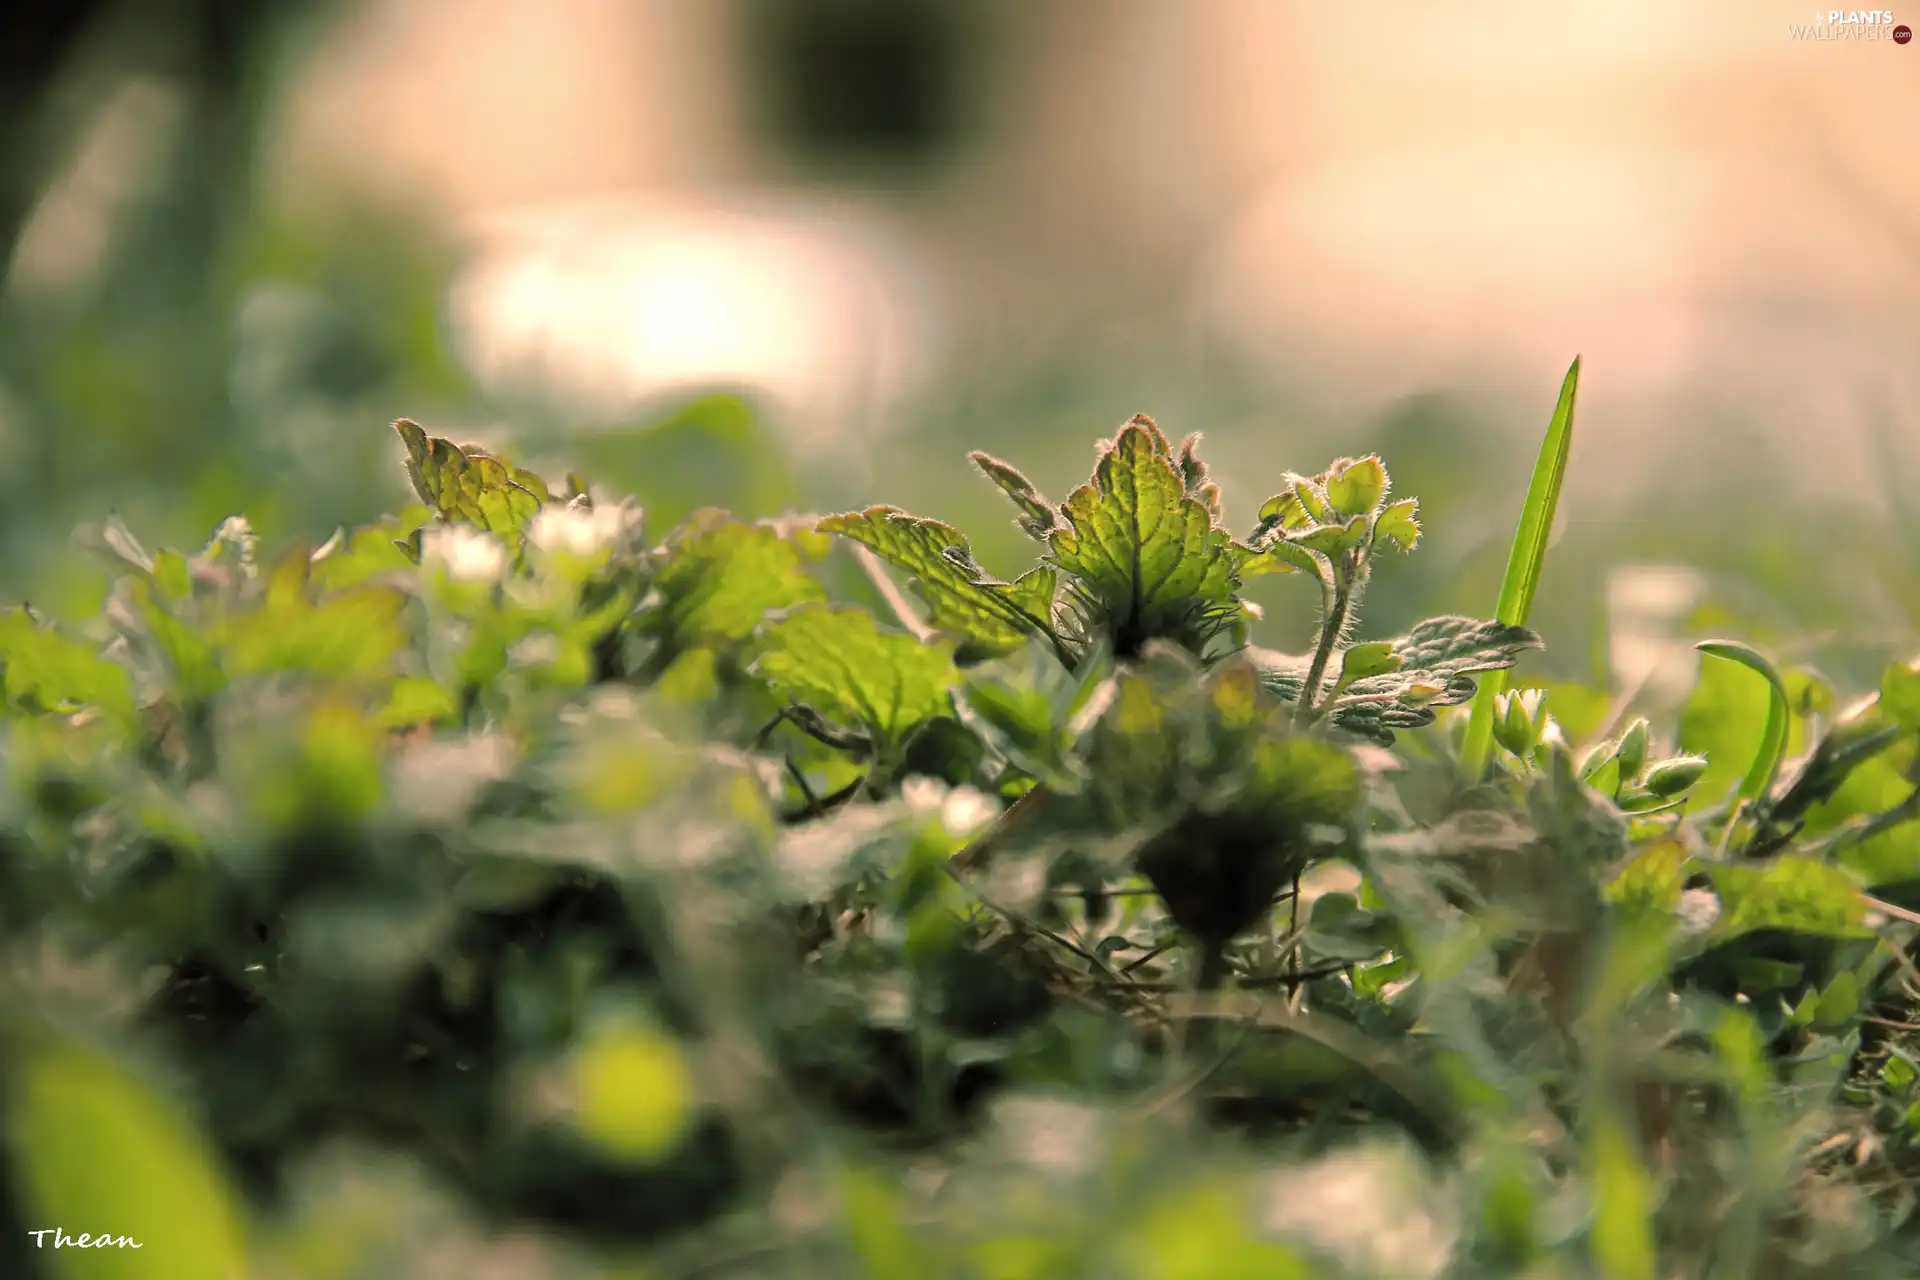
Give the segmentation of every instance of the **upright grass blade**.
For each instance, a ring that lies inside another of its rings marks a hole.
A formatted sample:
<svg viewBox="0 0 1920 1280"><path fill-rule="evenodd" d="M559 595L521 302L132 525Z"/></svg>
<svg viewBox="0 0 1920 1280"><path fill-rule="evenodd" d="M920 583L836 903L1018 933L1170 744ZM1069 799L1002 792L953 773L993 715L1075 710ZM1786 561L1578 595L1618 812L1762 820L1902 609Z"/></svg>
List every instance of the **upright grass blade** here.
<svg viewBox="0 0 1920 1280"><path fill-rule="evenodd" d="M1515 626L1525 625L1539 580L1565 474L1572 435L1580 362L1577 355L1567 372L1539 454L1512 545L1496 614L1498 622ZM1491 744L1495 702L1508 683L1505 669L1484 674L1472 708L1461 760L1463 775L1470 782L1479 780L1485 769Z"/></svg>
<svg viewBox="0 0 1920 1280"><path fill-rule="evenodd" d="M1738 800L1755 801L1765 796L1770 789L1786 748L1789 725L1789 698L1782 678L1775 666L1756 650L1738 641L1718 640L1700 642L1694 647L1703 654L1735 662L1748 668L1768 681L1770 688L1769 710L1760 745L1748 772L1735 793Z"/></svg>

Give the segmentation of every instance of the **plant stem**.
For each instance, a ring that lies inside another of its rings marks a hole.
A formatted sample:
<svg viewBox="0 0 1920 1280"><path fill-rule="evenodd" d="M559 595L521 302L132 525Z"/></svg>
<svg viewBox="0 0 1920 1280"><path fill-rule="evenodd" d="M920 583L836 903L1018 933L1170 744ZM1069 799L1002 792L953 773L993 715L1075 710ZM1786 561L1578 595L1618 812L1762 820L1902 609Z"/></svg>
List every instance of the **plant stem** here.
<svg viewBox="0 0 1920 1280"><path fill-rule="evenodd" d="M1343 561L1335 563L1333 570L1335 581L1322 623L1320 635L1309 671L1302 687L1294 718L1295 727L1303 728L1312 723L1319 713L1315 705L1334 649L1345 628L1347 615L1352 599L1354 578Z"/></svg>

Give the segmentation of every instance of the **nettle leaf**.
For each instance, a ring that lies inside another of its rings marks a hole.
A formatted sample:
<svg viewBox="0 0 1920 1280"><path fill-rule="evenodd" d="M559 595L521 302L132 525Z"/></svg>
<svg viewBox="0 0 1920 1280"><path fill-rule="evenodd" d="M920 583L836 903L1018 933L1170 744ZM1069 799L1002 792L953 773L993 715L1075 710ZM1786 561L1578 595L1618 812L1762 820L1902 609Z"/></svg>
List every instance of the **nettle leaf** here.
<svg viewBox="0 0 1920 1280"><path fill-rule="evenodd" d="M390 517L376 524L349 531L343 528L312 554L312 580L322 589L340 589L359 584L387 573L401 572L418 562L417 548L411 554L403 548L403 536L410 537L433 517L426 508L416 505L396 517ZM159 561L156 557L157 581Z"/></svg>
<svg viewBox="0 0 1920 1280"><path fill-rule="evenodd" d="M1712 935L1717 943L1763 928L1832 937L1857 938L1873 936L1865 922L1866 908L1854 878L1844 869L1816 858L1789 854L1758 866L1734 863L1715 864L1708 873L1724 907Z"/></svg>
<svg viewBox="0 0 1920 1280"><path fill-rule="evenodd" d="M1237 559L1232 542L1205 503L1190 496L1165 438L1144 414L1133 419L1102 452L1092 481L1071 494L1062 508L1069 527L1051 535L1052 561L1073 578L1072 592L1086 631L1109 638L1118 656L1133 657L1152 638L1171 638L1197 654L1228 620L1239 615Z"/></svg>
<svg viewBox="0 0 1920 1280"><path fill-rule="evenodd" d="M124 723L133 717L133 693L130 673L88 645L38 622L23 608L0 613L0 675L8 704L32 712L66 711L89 705Z"/></svg>
<svg viewBox="0 0 1920 1280"><path fill-rule="evenodd" d="M1381 511L1374 524L1376 545L1384 540L1404 551L1410 551L1416 546L1420 533L1420 527L1417 520L1418 500L1410 497L1390 504Z"/></svg>
<svg viewBox="0 0 1920 1280"><path fill-rule="evenodd" d="M664 560L652 581L656 595L644 611L639 626L658 637L667 654L677 655L697 646L733 646L745 641L770 611L826 600L825 588L804 567L805 548L773 524L736 522L720 510L702 509L690 516L667 540Z"/></svg>
<svg viewBox="0 0 1920 1280"><path fill-rule="evenodd" d="M1257 512L1263 529L1301 530L1311 526L1314 520L1303 504L1296 489L1289 489L1268 499Z"/></svg>
<svg viewBox="0 0 1920 1280"><path fill-rule="evenodd" d="M1058 526L1058 519L1053 508L1036 490L1024 474L1010 464L981 451L974 451L968 456L986 476L999 486L1021 511L1020 526L1029 536L1044 542Z"/></svg>
<svg viewBox="0 0 1920 1280"><path fill-rule="evenodd" d="M1325 577L1325 562L1307 549L1283 538L1260 536L1256 545L1236 545L1233 549L1238 574L1242 579L1264 575L1303 572L1319 577Z"/></svg>
<svg viewBox="0 0 1920 1280"><path fill-rule="evenodd" d="M1343 653L1339 687L1343 690L1360 680L1395 673L1404 666L1404 659L1393 652L1393 641L1373 641L1354 645Z"/></svg>
<svg viewBox="0 0 1920 1280"><path fill-rule="evenodd" d="M1372 514L1388 491L1389 479L1381 460L1376 456L1370 455L1356 460L1341 460L1330 469L1326 483L1329 502L1339 512L1349 517Z"/></svg>
<svg viewBox="0 0 1920 1280"><path fill-rule="evenodd" d="M1887 716L1897 723L1909 729L1920 728L1920 658L1912 662L1894 664L1885 671L1880 688L1880 707Z"/></svg>
<svg viewBox="0 0 1920 1280"><path fill-rule="evenodd" d="M927 604L931 625L958 638L957 660L969 661L1013 652L1034 635L1050 635L1056 574L1049 568L1034 569L1011 584L992 579L974 560L966 535L940 521L915 517L889 505L826 517L816 526L823 532L838 534L865 545L885 561L909 573L908 587Z"/></svg>
<svg viewBox="0 0 1920 1280"><path fill-rule="evenodd" d="M290 670L344 678L377 678L389 672L409 637L402 616L409 599L401 591L362 585L309 602L305 595L270 598L259 610L231 616L212 630L225 669L234 674L268 675Z"/></svg>
<svg viewBox="0 0 1920 1280"><path fill-rule="evenodd" d="M417 424L403 418L393 424L408 449L407 472L421 498L444 519L461 520L506 538L519 532L552 496L541 478L475 446L460 447L443 438L428 436Z"/></svg>
<svg viewBox="0 0 1920 1280"><path fill-rule="evenodd" d="M1014 654L969 670L955 698L956 713L983 741L1029 775L1061 790L1075 785L1070 756L1078 716L1089 705L1113 669L1104 652L1091 653L1077 672L1067 670L1045 644L1036 640Z"/></svg>
<svg viewBox="0 0 1920 1280"><path fill-rule="evenodd" d="M1207 465L1198 457L1197 449L1202 437L1201 433L1195 432L1187 436L1183 443L1179 467L1186 494L1205 505L1217 524L1222 518L1222 506L1219 486L1209 480Z"/></svg>
<svg viewBox="0 0 1920 1280"><path fill-rule="evenodd" d="M914 734L932 719L952 714L951 692L960 681L949 640L924 644L905 633L882 631L869 611L856 606L818 603L800 606L760 630L752 670L778 694L805 707L835 725L863 733L881 762L891 763Z"/></svg>
<svg viewBox="0 0 1920 1280"><path fill-rule="evenodd" d="M1359 655L1360 670L1392 659L1394 668L1348 680L1342 671L1341 691L1331 704L1330 717L1338 727L1386 746L1393 742L1393 730L1422 727L1435 721L1434 708L1456 705L1474 697L1474 673L1512 668L1521 652L1543 646L1537 634L1526 628L1462 617L1444 616L1419 622L1408 634L1387 643L1384 657L1375 643L1352 646L1346 653ZM1308 668L1307 659L1257 649L1250 654L1260 668L1262 683L1281 699L1299 702Z"/></svg>

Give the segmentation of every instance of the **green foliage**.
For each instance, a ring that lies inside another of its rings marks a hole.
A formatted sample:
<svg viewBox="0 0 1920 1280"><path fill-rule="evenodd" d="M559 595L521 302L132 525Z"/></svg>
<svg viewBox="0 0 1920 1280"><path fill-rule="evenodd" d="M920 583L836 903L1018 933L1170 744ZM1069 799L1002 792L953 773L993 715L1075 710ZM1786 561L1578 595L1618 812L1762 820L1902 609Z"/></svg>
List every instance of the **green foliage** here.
<svg viewBox="0 0 1920 1280"><path fill-rule="evenodd" d="M1920 1176L1920 995L1910 983L1920 915L1920 726L1910 662L1844 710L1822 678L1720 641L1680 715L1585 686L1497 687L1522 652L1572 414L1570 372L1497 619L1429 616L1389 639L1356 639L1376 552L1419 544L1418 510L1374 455L1280 477L1247 537L1234 538L1194 436L1178 450L1143 416L1103 445L1092 477L1055 506L1009 463L976 453L1038 557L1012 582L989 578L956 528L894 509L746 521L690 503L664 528L573 476L561 489L493 455L399 426L420 505L310 546L265 546L235 517L199 553L146 549L116 520L88 538L117 576L100 616L56 627L24 608L0 616L0 923L12 947L0 1055L9 1138L0 1184L10 1275L429 1275L428 1244L457 1243L463 1274L1047 1277L1911 1274L1912 1182ZM1263 574L1318 591L1318 617L1298 656L1249 645L1245 582ZM879 577L895 617L835 598L835 548ZM19 1250L41 1226L129 1235L140 1251ZM1484 761L1473 755L1475 698L1486 698Z"/></svg>
<svg viewBox="0 0 1920 1280"><path fill-rule="evenodd" d="M1570 451L1579 378L1579 360L1576 356L1566 375L1539 453L1513 541L1495 615L1504 625L1521 626L1527 622L1543 571L1545 554L1552 532ZM1488 740L1492 732L1493 700L1503 691L1504 677L1496 676L1487 679L1472 712L1462 758L1468 777L1477 777L1486 757Z"/></svg>

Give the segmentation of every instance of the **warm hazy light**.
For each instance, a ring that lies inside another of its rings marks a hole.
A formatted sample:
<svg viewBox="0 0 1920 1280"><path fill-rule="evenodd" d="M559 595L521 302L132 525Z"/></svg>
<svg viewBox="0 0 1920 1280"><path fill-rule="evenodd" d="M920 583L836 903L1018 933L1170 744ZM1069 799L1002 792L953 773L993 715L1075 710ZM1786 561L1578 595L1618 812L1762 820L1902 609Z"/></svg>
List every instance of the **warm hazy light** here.
<svg viewBox="0 0 1920 1280"><path fill-rule="evenodd" d="M1191 380L1196 317L1204 346L1332 420L1361 423L1405 392L1438 388L1538 397L1578 351L1592 374L1582 409L1618 446L1608 482L1633 483L1633 463L1675 439L1730 449L1774 443L1817 466L1857 447L1864 411L1920 412L1920 177L1900 159L1903 122L1920 118L1920 49L1793 40L1812 9L1794 0L1738 6L1627 0L1588 6L1487 0L1298 6L1227 1L991 6L992 54L970 90L980 126L964 155L906 198L793 168L748 127L754 68L737 56L745 3L478 0L455 28L429 0L369 0L332 46L284 131L286 162L393 186L454 219L610 192L635 203L619 216L552 218L488 240L455 305L470 355L487 382L577 389L606 414L663 389L737 379L829 419L899 417L912 387L936 385L944 352L964 352L1011 378L1102 358L1148 386ZM930 263L950 285L934 302L900 261ZM850 200L860 218L807 212L823 194Z"/></svg>
<svg viewBox="0 0 1920 1280"><path fill-rule="evenodd" d="M471 366L498 390L541 390L583 400L595 415L615 419L649 397L710 385L740 386L764 393L798 418L825 424L870 415L909 388L925 358L926 327L913 305L923 291L893 257L878 230L860 218L790 212L619 204L540 211L493 223L453 302L456 325Z"/></svg>

